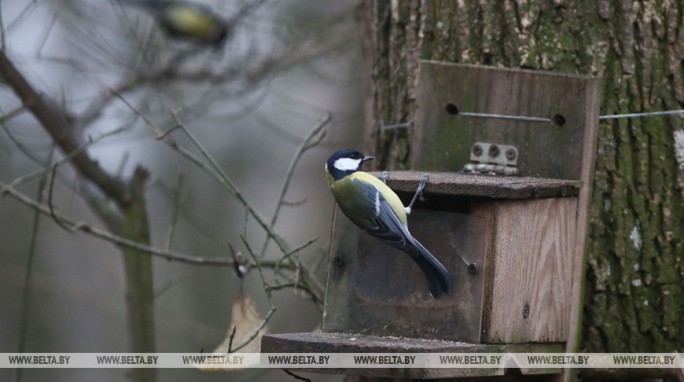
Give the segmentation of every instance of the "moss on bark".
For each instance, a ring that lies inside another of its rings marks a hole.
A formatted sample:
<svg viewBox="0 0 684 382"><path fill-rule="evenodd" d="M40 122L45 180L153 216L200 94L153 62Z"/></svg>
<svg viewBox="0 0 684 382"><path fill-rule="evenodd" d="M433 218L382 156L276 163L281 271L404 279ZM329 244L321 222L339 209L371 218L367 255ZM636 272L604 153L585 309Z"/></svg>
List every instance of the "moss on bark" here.
<svg viewBox="0 0 684 382"><path fill-rule="evenodd" d="M411 130L396 130L374 135L380 125L412 120L415 106L414 94L418 59L424 59L597 75L603 76L601 110L602 115L683 108L684 99L684 4L671 1L588 1L536 0L524 1L360 1L359 12L371 39L366 55L371 84L368 94L368 136L374 137L365 147L378 157L377 166L384 169L403 169L411 161ZM671 116L612 121L601 124L588 241L582 348L589 351L670 351L684 348L684 266L684 212L682 206L681 174L676 160L673 134L683 129L682 117Z"/></svg>

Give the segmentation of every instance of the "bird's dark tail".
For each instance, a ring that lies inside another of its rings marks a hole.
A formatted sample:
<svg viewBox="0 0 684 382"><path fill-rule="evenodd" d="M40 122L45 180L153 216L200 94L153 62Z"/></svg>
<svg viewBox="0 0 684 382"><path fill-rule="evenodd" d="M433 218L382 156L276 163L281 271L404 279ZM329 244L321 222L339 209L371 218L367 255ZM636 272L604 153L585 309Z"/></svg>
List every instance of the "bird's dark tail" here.
<svg viewBox="0 0 684 382"><path fill-rule="evenodd" d="M425 275L430 293L435 298L439 298L444 294L448 294L452 284L452 280L450 275L446 268L423 246L415 239L410 237L410 243L413 247L410 252L411 256Z"/></svg>

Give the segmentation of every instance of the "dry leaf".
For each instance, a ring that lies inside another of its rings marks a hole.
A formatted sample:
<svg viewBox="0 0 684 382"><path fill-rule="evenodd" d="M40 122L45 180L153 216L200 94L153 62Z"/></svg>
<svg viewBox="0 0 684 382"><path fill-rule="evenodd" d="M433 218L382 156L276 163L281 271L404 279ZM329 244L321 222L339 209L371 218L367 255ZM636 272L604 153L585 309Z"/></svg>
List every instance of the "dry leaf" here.
<svg viewBox="0 0 684 382"><path fill-rule="evenodd" d="M253 336L263 322L263 318L257 309L254 300L246 294L242 294L233 302L231 322L228 328L224 341L212 352L225 354L228 350L231 340L231 336L235 327L235 333L233 337L232 344L233 349L243 344ZM262 335L268 332L268 327L264 326L250 343L232 354L249 353L260 353L260 348ZM201 370L221 371L240 370L236 368L231 369L227 368L216 368L201 366Z"/></svg>

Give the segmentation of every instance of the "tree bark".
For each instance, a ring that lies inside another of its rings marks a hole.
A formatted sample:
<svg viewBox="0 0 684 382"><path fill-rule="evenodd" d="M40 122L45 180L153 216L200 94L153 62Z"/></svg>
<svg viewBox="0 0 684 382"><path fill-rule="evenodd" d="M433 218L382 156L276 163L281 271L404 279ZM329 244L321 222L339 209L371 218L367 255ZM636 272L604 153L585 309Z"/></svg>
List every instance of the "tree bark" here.
<svg viewBox="0 0 684 382"><path fill-rule="evenodd" d="M89 182L97 186L106 197L106 201L116 204L123 215L122 219L112 217L102 209L93 208L94 212L101 217L111 230L124 238L145 245L149 245L149 227L145 205L144 185L149 173L141 167L137 168L130 183L126 183L108 173L82 149L79 136L70 112L57 106L56 102L41 94L31 85L2 50L0 50L0 79L10 86L25 108L28 109L65 155L72 155L70 162L81 176ZM127 247L121 247L124 263L124 270L126 278L126 294L128 319L131 342L131 351L139 353L155 353L154 313L153 304L152 260L150 254ZM156 370L151 369L132 369L133 380L137 382L152 382L156 380ZM97 197L98 203L88 200L91 206L107 204Z"/></svg>
<svg viewBox="0 0 684 382"><path fill-rule="evenodd" d="M412 121L414 113L418 60L423 59L602 76L601 115L680 109L684 106L684 8L683 2L618 0L610 1L479 1L359 1L357 15L363 27L365 70L368 75L366 101L366 151L375 155L378 169L405 169L410 161L412 148L411 129L396 129L379 133L381 125ZM590 213L581 350L593 352L669 352L684 348L684 270L682 265L684 228L683 192L684 166L684 133L682 116L660 116L604 121L600 127L596 169Z"/></svg>

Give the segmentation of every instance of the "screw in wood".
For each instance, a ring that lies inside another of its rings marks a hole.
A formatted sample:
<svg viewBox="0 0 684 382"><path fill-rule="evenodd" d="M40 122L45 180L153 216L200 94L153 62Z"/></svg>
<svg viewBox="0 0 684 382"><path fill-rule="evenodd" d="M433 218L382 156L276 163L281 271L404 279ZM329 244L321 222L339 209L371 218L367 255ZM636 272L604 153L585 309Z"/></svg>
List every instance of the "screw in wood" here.
<svg viewBox="0 0 684 382"><path fill-rule="evenodd" d="M468 265L467 269L469 274L473 275L477 273L478 271L478 270L477 266L473 263L472 263Z"/></svg>
<svg viewBox="0 0 684 382"><path fill-rule="evenodd" d="M474 155L478 157L482 155L483 151L483 147L477 144L473 146L472 151Z"/></svg>
<svg viewBox="0 0 684 382"><path fill-rule="evenodd" d="M340 267L344 264L344 260L339 256L335 256L333 260L333 261L336 266Z"/></svg>
<svg viewBox="0 0 684 382"><path fill-rule="evenodd" d="M506 150L505 154L507 159L512 161L513 160L516 158L516 151L512 148L510 148Z"/></svg>
<svg viewBox="0 0 684 382"><path fill-rule="evenodd" d="M527 318L529 317L530 309L529 305L526 303L523 308L523 318Z"/></svg>
<svg viewBox="0 0 684 382"><path fill-rule="evenodd" d="M491 145L489 149L489 155L492 157L497 157L500 153L500 149L498 145Z"/></svg>

